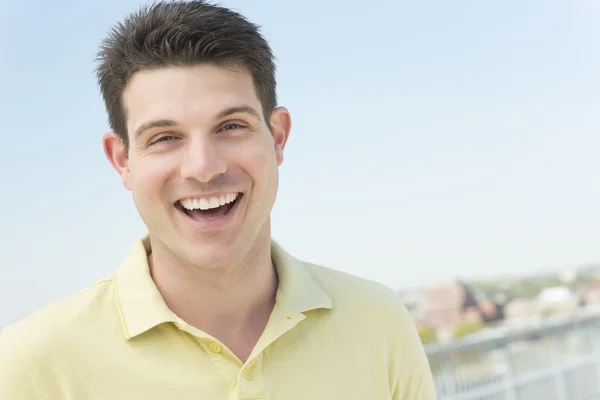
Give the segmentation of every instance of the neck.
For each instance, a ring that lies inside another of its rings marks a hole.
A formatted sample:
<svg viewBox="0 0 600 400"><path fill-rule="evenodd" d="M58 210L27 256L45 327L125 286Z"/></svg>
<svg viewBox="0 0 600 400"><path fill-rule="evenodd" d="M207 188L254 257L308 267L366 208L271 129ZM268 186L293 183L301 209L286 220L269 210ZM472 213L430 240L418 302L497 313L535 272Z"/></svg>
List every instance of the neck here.
<svg viewBox="0 0 600 400"><path fill-rule="evenodd" d="M158 244L152 243L152 253L149 258L150 268L154 282L169 308L179 317L191 325L220 339L225 335L234 335L250 330L256 330L259 335L269 317L275 302L275 296L277 288L277 275L271 259L271 247L270 230L266 229L252 245L250 251L238 262L224 269L213 269L190 265L178 261L172 254Z"/></svg>

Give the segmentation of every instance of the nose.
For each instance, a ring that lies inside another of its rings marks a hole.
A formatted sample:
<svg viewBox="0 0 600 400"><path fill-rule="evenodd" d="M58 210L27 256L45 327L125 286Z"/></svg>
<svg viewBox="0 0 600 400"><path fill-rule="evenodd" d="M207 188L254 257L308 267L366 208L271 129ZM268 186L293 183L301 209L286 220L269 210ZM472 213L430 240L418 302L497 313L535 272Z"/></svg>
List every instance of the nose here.
<svg viewBox="0 0 600 400"><path fill-rule="evenodd" d="M210 138L196 138L190 142L190 145L186 152L184 159L181 164L181 174L184 179L194 179L203 183L207 183L226 172L227 168L227 164L225 160L221 155L219 150Z"/></svg>

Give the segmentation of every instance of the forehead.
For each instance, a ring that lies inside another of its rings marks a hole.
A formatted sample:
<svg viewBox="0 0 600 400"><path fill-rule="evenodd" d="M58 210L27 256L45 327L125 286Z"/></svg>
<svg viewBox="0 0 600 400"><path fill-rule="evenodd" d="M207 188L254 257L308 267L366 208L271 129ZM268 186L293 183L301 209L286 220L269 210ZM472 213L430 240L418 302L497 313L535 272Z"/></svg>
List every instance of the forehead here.
<svg viewBox="0 0 600 400"><path fill-rule="evenodd" d="M192 120L207 120L228 107L234 107L243 102L261 111L260 102L257 96L251 75L244 70L207 64L188 67L172 67L135 72L131 77L123 94L123 103L129 132L135 131L138 126L149 120L160 119L168 119L186 123Z"/></svg>

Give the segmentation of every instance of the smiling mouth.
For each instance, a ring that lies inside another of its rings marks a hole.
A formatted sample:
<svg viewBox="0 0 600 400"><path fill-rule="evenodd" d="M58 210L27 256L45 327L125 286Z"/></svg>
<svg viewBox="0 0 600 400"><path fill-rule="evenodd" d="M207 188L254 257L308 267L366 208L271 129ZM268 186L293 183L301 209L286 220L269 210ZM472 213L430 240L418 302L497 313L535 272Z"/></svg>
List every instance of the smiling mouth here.
<svg viewBox="0 0 600 400"><path fill-rule="evenodd" d="M174 206L189 217L197 221L211 221L219 219L227 215L242 197L243 193L229 193L216 196L191 199L183 199L176 202Z"/></svg>

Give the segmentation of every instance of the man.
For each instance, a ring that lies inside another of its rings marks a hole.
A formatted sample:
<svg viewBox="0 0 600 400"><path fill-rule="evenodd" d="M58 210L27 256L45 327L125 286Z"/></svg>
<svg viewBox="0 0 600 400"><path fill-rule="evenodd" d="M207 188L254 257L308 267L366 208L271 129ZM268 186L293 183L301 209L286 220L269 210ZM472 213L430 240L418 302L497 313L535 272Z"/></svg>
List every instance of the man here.
<svg viewBox="0 0 600 400"><path fill-rule="evenodd" d="M73 296L54 303L5 329L0 336L0 399L282 399L396 399L435 399L430 369L415 329L399 297L384 286L292 258L271 238L270 215L278 188L278 171L291 128L290 112L277 106L274 59L269 46L253 24L233 11L199 1L155 3L133 14L111 31L99 54L98 76L112 131L103 137L104 152L129 191L148 230L114 275Z"/></svg>

